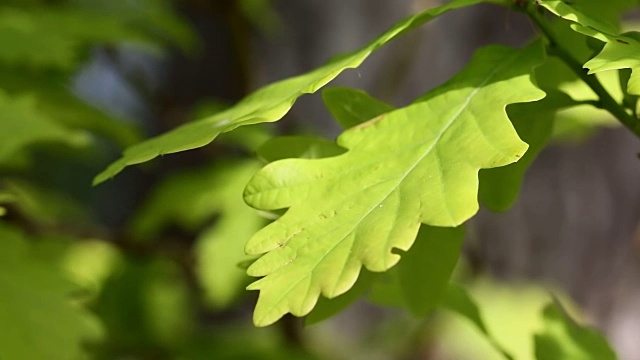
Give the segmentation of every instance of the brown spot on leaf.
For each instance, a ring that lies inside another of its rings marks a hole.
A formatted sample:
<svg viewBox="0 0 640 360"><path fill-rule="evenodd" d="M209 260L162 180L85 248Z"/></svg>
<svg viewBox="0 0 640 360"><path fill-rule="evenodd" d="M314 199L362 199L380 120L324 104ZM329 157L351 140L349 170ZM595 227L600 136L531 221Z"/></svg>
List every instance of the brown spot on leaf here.
<svg viewBox="0 0 640 360"><path fill-rule="evenodd" d="M629 42L625 41L626 40L617 39L616 40L618 43L627 44L628 46Z"/></svg>

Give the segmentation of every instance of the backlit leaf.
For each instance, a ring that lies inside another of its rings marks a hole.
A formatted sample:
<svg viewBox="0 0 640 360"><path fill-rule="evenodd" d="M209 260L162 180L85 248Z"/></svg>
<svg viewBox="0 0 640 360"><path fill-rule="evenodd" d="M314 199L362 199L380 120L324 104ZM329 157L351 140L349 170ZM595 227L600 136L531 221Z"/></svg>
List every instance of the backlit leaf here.
<svg viewBox="0 0 640 360"><path fill-rule="evenodd" d="M256 234L246 245L247 254L265 254L247 270L250 275L263 277L248 288L261 291L253 321L258 325L269 325L288 312L300 316L310 313L320 294L332 298L345 292L353 285L363 265L371 271L384 271L395 265L400 258L392 249L409 250L422 223L434 226L457 226L477 212L478 169L502 166L517 161L527 149L527 145L520 140L505 113L507 104L538 100L545 95L531 83L531 70L542 62L544 55L540 42L521 50L493 45L479 50L466 68L448 82L428 94L413 105L388 113L348 130L338 138L338 144L348 150L344 155L320 160L288 159L269 164L254 176L245 191L245 201L256 208L267 210L289 208L285 215Z"/></svg>
<svg viewBox="0 0 640 360"><path fill-rule="evenodd" d="M441 6L429 9L411 16L397 23L387 31L359 50L333 58L326 64L308 73L274 83L260 89L246 97L233 107L204 119L183 125L171 131L128 148L120 159L113 163L93 180L96 185L114 176L128 166L148 161L160 155L184 151L205 146L210 143L221 133L227 132L244 125L278 121L290 110L297 98L305 94L316 92L346 69L358 67L370 54L390 41L411 29L421 25L447 11L479 3L484 0L456 0Z"/></svg>

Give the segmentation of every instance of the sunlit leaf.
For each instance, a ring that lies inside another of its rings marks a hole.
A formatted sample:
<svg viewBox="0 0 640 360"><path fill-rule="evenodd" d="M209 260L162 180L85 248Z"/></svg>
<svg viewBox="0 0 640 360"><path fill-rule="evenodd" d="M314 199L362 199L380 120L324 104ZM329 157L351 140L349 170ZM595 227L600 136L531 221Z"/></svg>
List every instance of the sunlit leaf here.
<svg viewBox="0 0 640 360"><path fill-rule="evenodd" d="M605 42L604 49L593 58L584 64L584 67L589 69L589 75L609 70L626 69L633 69L627 87L629 94L640 95L640 39L635 34L619 34L617 26L602 19L598 13L583 9L580 5L556 0L542 0L540 4L558 16L574 22L574 29L579 32Z"/></svg>
<svg viewBox="0 0 640 360"><path fill-rule="evenodd" d="M547 123L550 116L554 118L552 141L572 142L581 141L594 134L598 129L620 126L619 122L607 111L594 106L599 99L598 95L564 62L558 57L550 56L535 72L537 84L542 90L549 93L549 97L556 98L564 93L577 102L583 102L583 105L569 104L568 100L562 104L546 99L541 105L550 105L543 116L532 119L536 124L540 122ZM594 50L589 46L593 41L602 47L601 42L572 30L570 21L559 18L550 18L547 25L553 30L554 37L558 44L580 62L583 63L593 56ZM595 75L604 87L614 99L621 101L623 97L616 72L603 72ZM534 154L528 154L537 147L534 143L530 143L532 149L524 156L530 160L534 158ZM543 110L540 106L534 105L536 111ZM503 206L492 210L505 210ZM533 139L525 142L536 141ZM502 204L508 205L508 201Z"/></svg>
<svg viewBox="0 0 640 360"><path fill-rule="evenodd" d="M334 58L324 65L308 73L271 84L254 92L229 109L204 119L183 125L169 132L128 148L120 159L113 163L93 180L95 184L102 182L114 176L128 166L148 161L160 155L183 151L205 146L211 142L221 133L230 131L240 126L258 123L278 121L290 110L297 98L304 94L316 92L346 69L358 67L371 53L395 38L411 29L421 25L437 16L450 10L479 3L484 0L456 0L441 6L430 9L411 16L399 22L361 49Z"/></svg>
<svg viewBox="0 0 640 360"><path fill-rule="evenodd" d="M0 359L43 359L62 360L87 358L85 346L100 339L102 331L97 320L72 302L72 295L79 289L64 277L59 269L30 255L29 246L23 234L4 224L0 225Z"/></svg>
<svg viewBox="0 0 640 360"><path fill-rule="evenodd" d="M385 271L397 263L399 257L392 249L409 250L422 222L434 226L457 226L477 212L478 169L501 166L517 161L528 147L518 137L504 111L507 104L538 100L545 95L531 83L531 71L545 58L539 42L523 50L493 46L481 49L462 72L412 105L386 114L346 131L338 139L338 145L350 150L341 156L317 160L291 159L271 163L254 176L245 191L245 201L258 209L271 210L289 207L285 215L259 232L246 245L247 254L265 254L247 270L251 276L264 276L248 288L262 291L253 317L256 325L269 325L288 312L301 316L310 312L321 293L330 299L345 292L354 284L363 265L371 271Z"/></svg>

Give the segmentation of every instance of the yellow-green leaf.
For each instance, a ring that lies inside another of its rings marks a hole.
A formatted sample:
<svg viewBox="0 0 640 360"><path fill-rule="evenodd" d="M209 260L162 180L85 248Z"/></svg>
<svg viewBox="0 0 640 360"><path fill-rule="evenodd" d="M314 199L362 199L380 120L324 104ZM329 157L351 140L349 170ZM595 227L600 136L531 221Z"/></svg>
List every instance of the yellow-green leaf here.
<svg viewBox="0 0 640 360"><path fill-rule="evenodd" d="M344 155L318 160L288 159L269 164L254 176L245 191L245 201L257 208L267 210L289 208L285 215L256 234L245 247L247 254L265 254L247 270L250 275L263 277L248 288L261 291L253 321L260 326L271 324L287 312L301 317L310 312L320 295L331 298L346 292L355 282L362 266L372 271L384 271L396 264L400 257L392 249L409 250L421 223L436 226L458 226L477 212L478 169L502 166L517 161L527 149L527 145L519 139L505 112L506 104L539 100L545 94L531 83L532 69L543 61L545 55L540 42L521 50L493 45L479 50L466 68L448 82L428 94L415 104L388 113L348 130L338 138L338 144L348 150Z"/></svg>

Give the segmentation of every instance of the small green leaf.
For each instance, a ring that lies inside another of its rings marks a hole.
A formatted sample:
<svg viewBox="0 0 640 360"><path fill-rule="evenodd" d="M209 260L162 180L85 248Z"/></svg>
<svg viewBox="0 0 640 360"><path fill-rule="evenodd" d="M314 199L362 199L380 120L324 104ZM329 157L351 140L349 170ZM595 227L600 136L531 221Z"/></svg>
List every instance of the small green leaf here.
<svg viewBox="0 0 640 360"><path fill-rule="evenodd" d="M441 228L426 226L422 226L414 243L409 251L401 254L401 259L396 268L405 303L414 315L423 317L429 314L440 302L447 289L451 275L458 261L464 237L464 227L450 228Z"/></svg>
<svg viewBox="0 0 640 360"><path fill-rule="evenodd" d="M589 74L593 74L608 70L631 69L632 73L630 74L627 86L627 93L635 95L640 95L640 42L636 37L628 35L610 36L606 37L607 41L603 49L597 56L585 63L584 67L589 69Z"/></svg>
<svg viewBox="0 0 640 360"><path fill-rule="evenodd" d="M466 68L448 82L433 91L416 103L348 130L338 138L338 144L349 151L337 157L316 160L288 159L269 164L254 176L245 191L245 201L258 209L271 210L289 208L286 214L256 234L245 246L247 254L265 254L248 269L249 276L264 276L248 288L261 291L253 321L260 326L271 324L287 312L301 317L310 312L320 294L332 298L346 292L356 280L362 265L376 273L391 268L400 258L392 249L408 250L413 243L421 222L434 226L457 226L477 212L478 169L501 166L517 161L528 147L517 136L504 111L507 104L538 100L545 95L531 83L531 70L545 59L541 42L521 50L494 45L479 50Z"/></svg>
<svg viewBox="0 0 640 360"><path fill-rule="evenodd" d="M372 97L363 91L346 87L332 87L323 90L322 97L325 105L332 115L343 128L348 129L370 120L380 115L391 111L396 108Z"/></svg>
<svg viewBox="0 0 640 360"><path fill-rule="evenodd" d="M27 239L18 231L0 222L0 325L0 359L42 359L61 360L86 358L85 346L87 342L94 342L102 338L102 330L96 318L72 302L71 296L80 289L65 278L59 269L31 254Z"/></svg>
<svg viewBox="0 0 640 360"><path fill-rule="evenodd" d="M485 337L497 351L501 353L506 359L514 359L498 342L489 331L482 318L479 307L467 291L462 287L452 283L447 289L446 293L441 306L445 309L449 310L471 321L475 326Z"/></svg>
<svg viewBox="0 0 640 360"><path fill-rule="evenodd" d="M233 107L204 119L183 125L169 132L128 148L120 159L111 164L106 170L96 176L94 184L100 183L114 176L128 166L148 161L160 155L178 152L202 147L210 143L221 133L227 132L244 125L278 121L290 110L297 98L305 94L314 93L336 77L344 70L357 67L372 53L390 41L412 29L450 10L476 4L484 0L456 0L444 5L426 10L402 20L361 49L334 58L324 65L308 73L274 83L260 89L246 97Z"/></svg>
<svg viewBox="0 0 640 360"><path fill-rule="evenodd" d="M290 158L316 159L337 156L347 151L338 145L333 141L318 137L306 136L284 136L271 139L262 145L257 151L257 155L262 159L268 162Z"/></svg>
<svg viewBox="0 0 640 360"><path fill-rule="evenodd" d="M565 359L596 360L614 360L618 358L606 339L595 329L580 325L573 320L557 300L550 303L543 309L542 313L544 321L544 328L543 332L536 334L534 338L535 346L535 355L537 360L561 360Z"/></svg>
<svg viewBox="0 0 640 360"><path fill-rule="evenodd" d="M635 95L640 95L640 40L633 34L619 34L617 26L602 19L598 13L586 11L578 5L570 4L564 1L541 0L540 4L556 15L575 23L573 29L581 33L605 42L605 46L600 53L586 63L584 67L589 69L589 75L609 70L632 69L632 73L627 88L628 93Z"/></svg>

